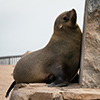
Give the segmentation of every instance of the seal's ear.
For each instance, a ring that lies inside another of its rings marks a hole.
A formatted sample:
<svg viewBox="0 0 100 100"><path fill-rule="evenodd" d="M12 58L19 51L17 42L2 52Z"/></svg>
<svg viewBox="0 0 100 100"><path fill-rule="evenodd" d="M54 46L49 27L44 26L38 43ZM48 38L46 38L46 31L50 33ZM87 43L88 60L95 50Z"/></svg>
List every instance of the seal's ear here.
<svg viewBox="0 0 100 100"><path fill-rule="evenodd" d="M59 28L60 30L63 26L61 23L59 26Z"/></svg>

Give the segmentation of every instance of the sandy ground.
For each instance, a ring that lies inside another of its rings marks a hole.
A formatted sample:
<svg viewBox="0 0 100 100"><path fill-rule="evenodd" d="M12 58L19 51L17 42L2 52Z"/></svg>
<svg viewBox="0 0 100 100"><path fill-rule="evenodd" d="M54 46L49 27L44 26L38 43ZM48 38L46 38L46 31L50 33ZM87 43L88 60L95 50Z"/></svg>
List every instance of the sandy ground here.
<svg viewBox="0 0 100 100"><path fill-rule="evenodd" d="M0 65L0 100L9 100L10 94L8 98L5 98L5 96L6 92L10 85L13 81L13 78L11 74L13 73L14 66L12 65Z"/></svg>

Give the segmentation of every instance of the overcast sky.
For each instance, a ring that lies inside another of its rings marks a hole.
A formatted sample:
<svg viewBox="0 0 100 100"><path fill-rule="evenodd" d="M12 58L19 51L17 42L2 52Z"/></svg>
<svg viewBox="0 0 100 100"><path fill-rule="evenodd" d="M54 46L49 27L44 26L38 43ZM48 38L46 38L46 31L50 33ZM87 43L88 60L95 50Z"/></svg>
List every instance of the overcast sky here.
<svg viewBox="0 0 100 100"><path fill-rule="evenodd" d="M65 11L71 10L72 8L76 9L77 13L77 21L82 31L83 26L84 10L84 6L85 0L0 0L0 56L17 55L19 55L24 53L28 51L34 51L43 48L48 42L50 38L53 33L53 28L54 22L57 16L61 13Z"/></svg>

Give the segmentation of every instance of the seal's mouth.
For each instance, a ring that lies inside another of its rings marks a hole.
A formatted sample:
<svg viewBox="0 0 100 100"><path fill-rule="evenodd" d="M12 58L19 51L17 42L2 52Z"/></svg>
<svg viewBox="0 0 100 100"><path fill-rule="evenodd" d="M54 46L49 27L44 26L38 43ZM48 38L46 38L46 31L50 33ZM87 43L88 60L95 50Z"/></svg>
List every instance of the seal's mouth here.
<svg viewBox="0 0 100 100"><path fill-rule="evenodd" d="M76 11L77 10L73 9L70 11L72 12L72 16L71 20L74 25L75 25L75 24L77 20L77 16Z"/></svg>

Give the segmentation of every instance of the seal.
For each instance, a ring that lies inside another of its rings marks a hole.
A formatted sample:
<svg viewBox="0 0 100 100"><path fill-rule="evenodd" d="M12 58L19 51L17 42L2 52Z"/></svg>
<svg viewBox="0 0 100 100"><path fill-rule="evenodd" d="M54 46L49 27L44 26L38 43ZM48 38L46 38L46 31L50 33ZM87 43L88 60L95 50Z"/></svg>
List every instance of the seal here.
<svg viewBox="0 0 100 100"><path fill-rule="evenodd" d="M80 29L77 23L76 24L77 16L76 12L73 8L72 10L64 12L58 16L55 22L54 27L54 32L49 42L44 48L34 52L32 52L22 57L17 63L13 72L13 76L15 81L12 84L9 91L10 91L16 83L42 83L42 82L50 84L48 85L49 87L56 86L66 86L70 83L77 73L79 66L80 60L81 46L81 42L82 34ZM9 93L10 92L8 92L6 96L7 97Z"/></svg>

